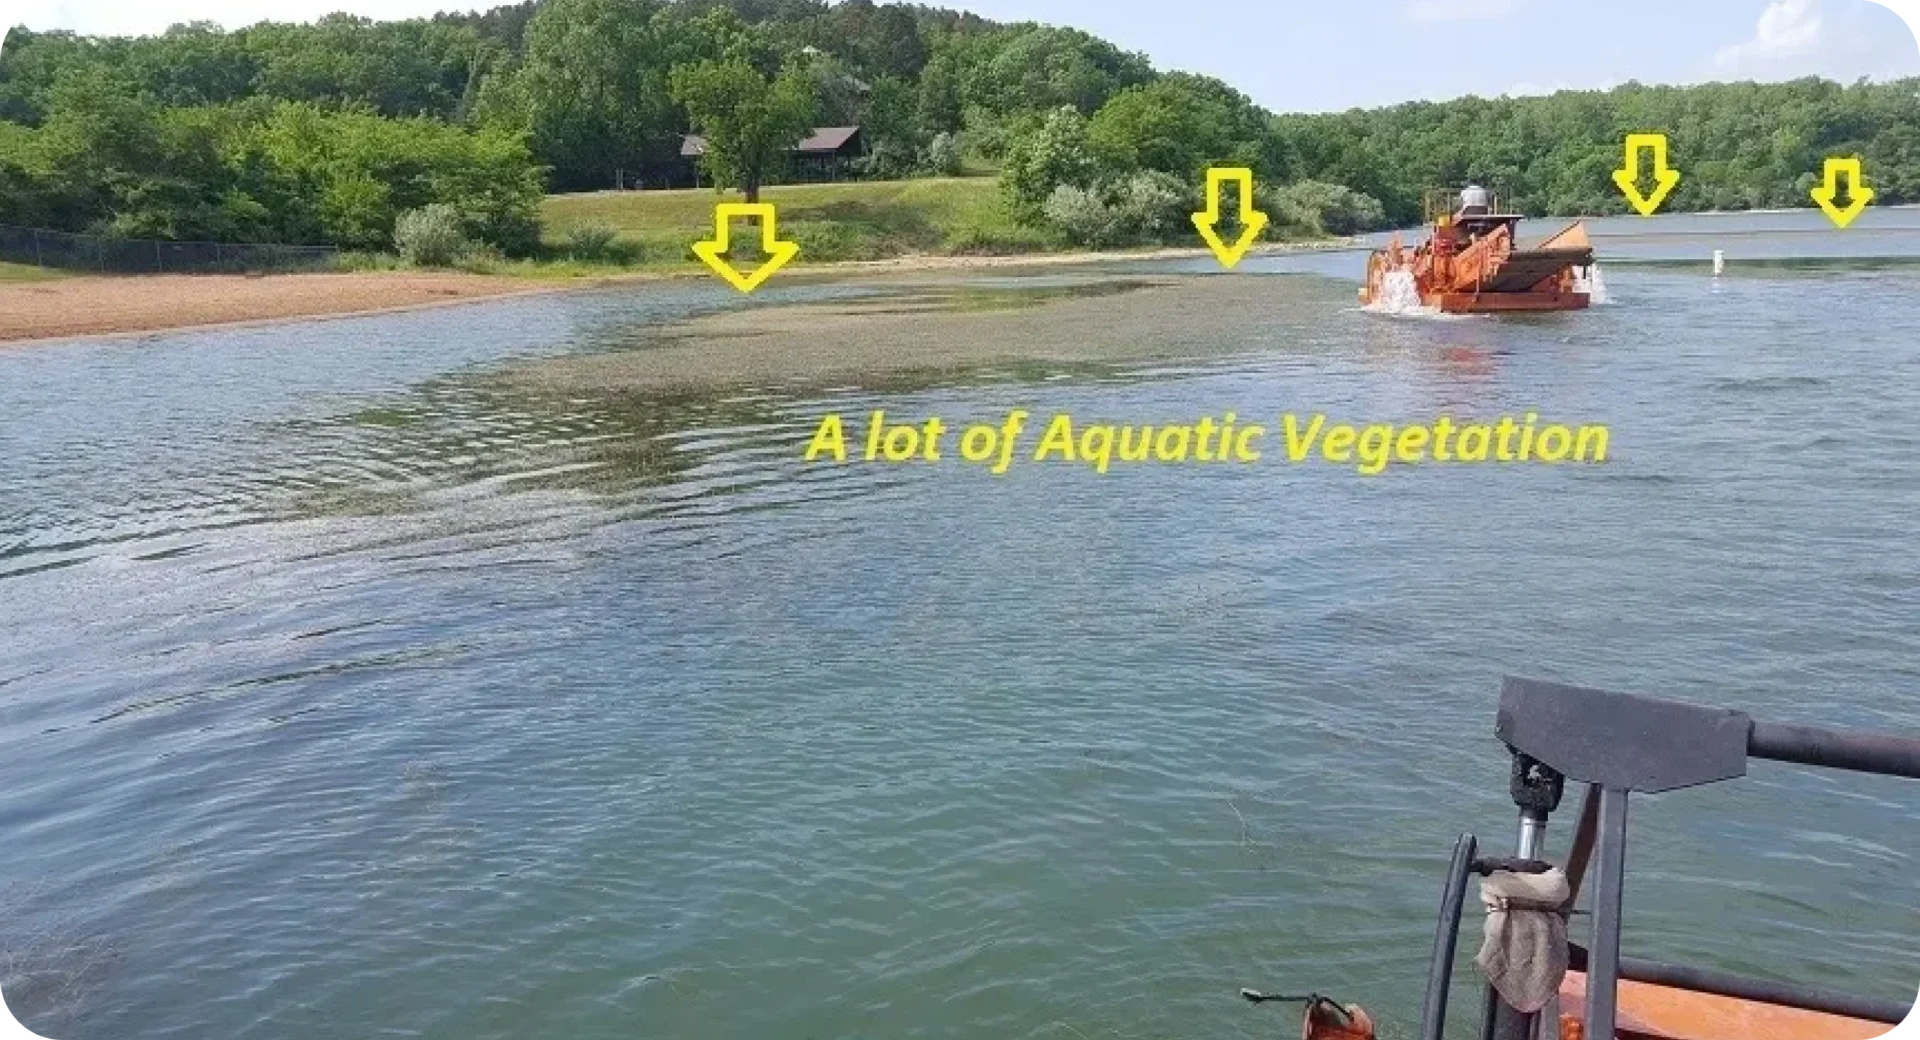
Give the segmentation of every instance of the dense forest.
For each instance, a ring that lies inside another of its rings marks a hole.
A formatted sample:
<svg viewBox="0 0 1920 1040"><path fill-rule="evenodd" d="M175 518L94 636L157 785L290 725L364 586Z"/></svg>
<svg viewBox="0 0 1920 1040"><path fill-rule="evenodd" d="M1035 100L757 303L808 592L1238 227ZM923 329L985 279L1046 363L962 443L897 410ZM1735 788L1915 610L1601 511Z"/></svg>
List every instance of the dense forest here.
<svg viewBox="0 0 1920 1040"><path fill-rule="evenodd" d="M1260 201L1283 231L1340 232L1416 219L1424 189L1476 180L1501 187L1510 203L1534 214L1623 212L1611 179L1627 131L1665 130L1685 176L1671 210L1801 205L1826 155L1862 155L1881 203L1920 202L1920 81L1639 86L1529 98L1467 99L1320 115L1273 115L1217 79L1156 71L1145 58L1073 29L993 22L952 10L851 0L535 0L486 12L382 23L338 14L310 24L265 23L233 31L188 24L154 37L104 38L14 30L0 59L0 223L159 238L326 243L366 250L388 249L400 214L432 205L455 216L463 233L511 254L535 248L543 193L597 188L676 162L683 134L708 137L707 172L747 189L778 176L787 147L813 125L860 124L867 146L863 172L884 178L997 169L1007 203L1022 221L1092 245L1187 237L1197 183L1208 164L1252 165L1263 186Z"/></svg>

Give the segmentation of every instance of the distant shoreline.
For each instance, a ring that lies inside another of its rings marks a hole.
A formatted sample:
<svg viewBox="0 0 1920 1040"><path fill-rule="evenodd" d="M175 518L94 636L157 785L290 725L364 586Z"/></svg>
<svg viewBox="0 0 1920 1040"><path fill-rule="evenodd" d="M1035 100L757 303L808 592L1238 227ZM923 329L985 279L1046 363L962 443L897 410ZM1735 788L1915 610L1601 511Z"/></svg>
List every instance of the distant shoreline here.
<svg viewBox="0 0 1920 1040"><path fill-rule="evenodd" d="M1813 206L1794 206L1796 207L1764 208L1741 210L1712 210L1682 211L1672 215L1727 216L1750 215L1782 215L1809 212L1819 212L1818 208ZM1901 203L1873 206L1872 209L1883 210L1913 210L1920 209L1920 203Z"/></svg>
<svg viewBox="0 0 1920 1040"><path fill-rule="evenodd" d="M533 267L527 274L479 274L450 271L376 271L265 275L111 275L50 273L49 277L0 282L0 349L74 341L138 337L160 333L250 327L291 322L362 317L534 294L605 288L627 284L706 277L706 272L691 264L671 268L559 274ZM872 260L839 260L810 264L802 260L781 276L782 281L948 271L1064 267L1131 261L1206 259L1209 250L1196 246L1126 250L975 254L912 254ZM1363 238L1356 237L1264 244L1249 252L1251 257L1366 249ZM1673 216L1721 217L1780 215L1810 212L1810 208L1693 212ZM1920 210L1920 205L1875 207L1888 210Z"/></svg>

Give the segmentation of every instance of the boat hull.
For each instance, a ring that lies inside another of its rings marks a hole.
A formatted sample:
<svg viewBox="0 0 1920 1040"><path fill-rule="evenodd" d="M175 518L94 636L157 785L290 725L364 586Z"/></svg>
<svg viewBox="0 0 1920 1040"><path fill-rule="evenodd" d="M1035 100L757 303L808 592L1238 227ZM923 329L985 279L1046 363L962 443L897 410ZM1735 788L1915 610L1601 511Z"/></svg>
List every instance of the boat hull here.
<svg viewBox="0 0 1920 1040"><path fill-rule="evenodd" d="M1421 296L1421 303L1429 309L1449 314L1481 314L1578 311L1591 307L1591 294L1568 291L1541 291L1512 293L1426 293ZM1371 287L1360 294L1361 305L1370 305L1383 296Z"/></svg>
<svg viewBox="0 0 1920 1040"><path fill-rule="evenodd" d="M1517 292L1513 293L1441 293L1428 297L1430 306L1436 306L1442 313L1459 314L1574 311L1587 309L1591 302L1590 294L1573 292Z"/></svg>

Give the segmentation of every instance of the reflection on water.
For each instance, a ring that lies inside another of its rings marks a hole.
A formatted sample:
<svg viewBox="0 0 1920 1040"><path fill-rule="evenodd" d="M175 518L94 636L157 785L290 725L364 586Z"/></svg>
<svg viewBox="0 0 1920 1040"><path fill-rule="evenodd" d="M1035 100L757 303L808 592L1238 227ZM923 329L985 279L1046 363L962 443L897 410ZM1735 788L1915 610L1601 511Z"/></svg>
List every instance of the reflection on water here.
<svg viewBox="0 0 1920 1040"><path fill-rule="evenodd" d="M0 353L0 828L0 984L33 1029L61 1037L1238 1035L1267 1027L1232 996L1240 985L1328 989L1412 1021L1443 857L1461 828L1499 844L1513 815L1491 719L1498 675L1522 672L1722 704L1783 721L1912 730L1920 630L1915 411L1920 366L1912 268L1743 273L1732 278L1630 264L1608 272L1620 305L1575 315L1409 322L1362 313L1349 280L1256 274L1263 322L1167 356L898 371L832 386L760 385L657 392L510 379L530 359L620 351L645 364L673 321L743 303L706 285L648 286L378 318ZM1757 767L1747 782L1637 802L1627 929L1631 953L1903 997L1920 962L1912 793L1894 782ZM1612 424L1615 462L1599 469L1397 468L1373 480L1336 466L1144 467L1099 478L1080 467L805 466L798 456L821 415L876 410L961 424L1021 410L1138 423L1320 411L1353 422L1520 413ZM1028 297L1019 278L782 287L749 301L1006 310L1047 323L1045 299L1121 290L1098 275L1053 273ZM1126 266L1143 282L1180 264Z"/></svg>

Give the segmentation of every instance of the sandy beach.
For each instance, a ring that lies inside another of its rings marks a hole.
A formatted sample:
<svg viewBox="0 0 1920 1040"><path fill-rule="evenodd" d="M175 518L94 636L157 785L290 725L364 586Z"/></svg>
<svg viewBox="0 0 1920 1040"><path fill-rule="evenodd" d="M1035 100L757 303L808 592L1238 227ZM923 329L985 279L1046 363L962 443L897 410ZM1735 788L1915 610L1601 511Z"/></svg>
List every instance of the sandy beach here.
<svg viewBox="0 0 1920 1040"><path fill-rule="evenodd" d="M0 284L0 343L148 332L191 327L346 315L428 306L475 299L554 290L554 284L500 277L455 273L371 272L292 274L262 276L214 275L83 276Z"/></svg>

